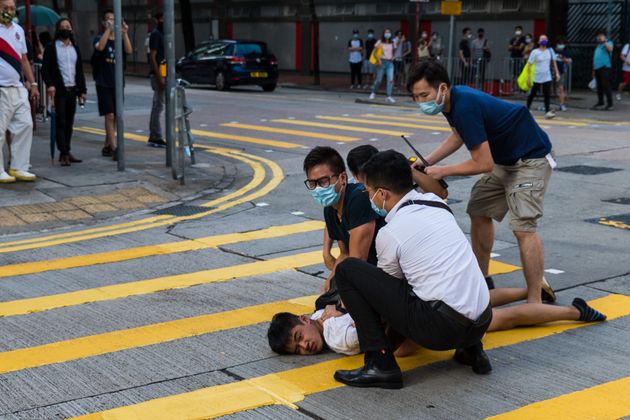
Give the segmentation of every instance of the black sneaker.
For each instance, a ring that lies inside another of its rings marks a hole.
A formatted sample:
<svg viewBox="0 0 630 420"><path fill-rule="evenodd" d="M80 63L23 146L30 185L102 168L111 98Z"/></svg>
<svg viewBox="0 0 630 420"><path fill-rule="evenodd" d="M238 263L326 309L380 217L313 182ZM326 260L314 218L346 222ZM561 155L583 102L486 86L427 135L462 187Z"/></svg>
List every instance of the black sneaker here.
<svg viewBox="0 0 630 420"><path fill-rule="evenodd" d="M600 322L606 320L606 315L589 306L586 301L580 298L575 298L572 303L572 306L576 307L580 313L579 321L588 322Z"/></svg>
<svg viewBox="0 0 630 420"><path fill-rule="evenodd" d="M593 106L589 109L594 110L602 110L604 106L604 104L597 104Z"/></svg>
<svg viewBox="0 0 630 420"><path fill-rule="evenodd" d="M101 152L103 157L112 157L113 153L113 152L110 146L107 146L103 147Z"/></svg>
<svg viewBox="0 0 630 420"><path fill-rule="evenodd" d="M605 107L604 110L607 111L612 111L614 110L614 106L613 105L609 105Z"/></svg>
<svg viewBox="0 0 630 420"><path fill-rule="evenodd" d="M150 138L147 143L148 146L152 147L161 148L165 148L167 144L164 139L156 138L158 139L152 139Z"/></svg>

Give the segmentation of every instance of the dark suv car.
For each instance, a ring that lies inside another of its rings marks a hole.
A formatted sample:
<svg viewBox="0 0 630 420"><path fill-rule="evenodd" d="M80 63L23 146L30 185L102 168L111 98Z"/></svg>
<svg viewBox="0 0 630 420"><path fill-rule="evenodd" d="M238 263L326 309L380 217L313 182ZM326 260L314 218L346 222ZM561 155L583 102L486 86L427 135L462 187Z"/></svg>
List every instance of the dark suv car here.
<svg viewBox="0 0 630 420"><path fill-rule="evenodd" d="M278 65L276 57L270 52L265 42L238 40L219 40L217 41L205 41L194 50L177 62L176 68L181 78L195 84L206 84L215 85L218 90L228 90L231 86L240 85L260 85L264 91L272 91L276 88L278 77Z"/></svg>

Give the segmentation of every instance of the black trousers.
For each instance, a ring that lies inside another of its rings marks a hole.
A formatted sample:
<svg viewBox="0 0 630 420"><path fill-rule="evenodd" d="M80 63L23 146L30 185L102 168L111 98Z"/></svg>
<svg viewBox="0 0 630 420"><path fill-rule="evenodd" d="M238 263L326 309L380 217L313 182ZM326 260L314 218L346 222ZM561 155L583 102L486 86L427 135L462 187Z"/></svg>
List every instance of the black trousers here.
<svg viewBox="0 0 630 420"><path fill-rule="evenodd" d="M606 67L595 70L595 76L597 85L598 105L604 105L604 95L606 95L607 106L613 106L611 80L611 69Z"/></svg>
<svg viewBox="0 0 630 420"><path fill-rule="evenodd" d="M544 99L545 112L549 112L550 108L550 98L551 94L552 82L551 81L543 83L533 83L530 93L527 99L527 108L529 109L533 100L538 92L538 88L542 86L542 90Z"/></svg>
<svg viewBox="0 0 630 420"><path fill-rule="evenodd" d="M351 74L351 85L355 85L356 84L361 85L362 83L362 74L361 69L362 71L363 62L355 63L350 62ZM356 79L357 83L354 83Z"/></svg>
<svg viewBox="0 0 630 420"><path fill-rule="evenodd" d="M466 326L444 313L435 302L426 302L415 296L406 280L391 276L380 269L364 261L354 258L347 258L337 266L335 276L342 301L355 322L362 351L374 351L389 347L383 321L397 332L426 348L434 350L445 350L470 347L478 345L490 324L492 318L489 306L482 321Z"/></svg>
<svg viewBox="0 0 630 420"><path fill-rule="evenodd" d="M75 89L67 89L61 90L57 89L55 96L56 124L56 136L57 148L62 156L69 154L71 149L71 140L76 109L77 94Z"/></svg>

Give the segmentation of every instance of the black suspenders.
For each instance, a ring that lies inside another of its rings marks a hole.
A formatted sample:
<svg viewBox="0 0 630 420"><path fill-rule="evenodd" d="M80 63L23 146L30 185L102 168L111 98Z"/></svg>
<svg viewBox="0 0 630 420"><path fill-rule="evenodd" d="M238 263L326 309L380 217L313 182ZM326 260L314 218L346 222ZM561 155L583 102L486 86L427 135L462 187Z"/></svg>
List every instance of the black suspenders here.
<svg viewBox="0 0 630 420"><path fill-rule="evenodd" d="M416 205L423 205L431 207L440 208L447 210L449 213L453 214L453 212L449 206L445 203L441 201L419 200L409 200L399 206L399 210L400 209L406 206L415 204Z"/></svg>

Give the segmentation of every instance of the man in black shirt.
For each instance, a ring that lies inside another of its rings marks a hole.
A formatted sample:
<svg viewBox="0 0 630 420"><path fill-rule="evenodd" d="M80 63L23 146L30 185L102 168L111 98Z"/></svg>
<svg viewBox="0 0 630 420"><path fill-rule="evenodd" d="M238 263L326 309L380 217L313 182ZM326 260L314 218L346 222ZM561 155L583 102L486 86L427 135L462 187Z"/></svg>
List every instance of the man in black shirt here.
<svg viewBox="0 0 630 420"><path fill-rule="evenodd" d="M376 71L375 67L369 60L377 40L374 35L374 29L369 29L367 34L367 38L364 43L365 47L364 66L364 75L363 79L366 83L362 86L365 90L368 86L373 86Z"/></svg>
<svg viewBox="0 0 630 420"><path fill-rule="evenodd" d="M151 33L149 41L149 57L151 68L150 72L151 84L154 93L153 96L152 107L150 119L150 134L148 142L148 146L159 147L165 147L166 143L163 138L160 120L161 114L163 110L165 101L165 79L160 70L160 65L164 60L164 40L163 27L164 21L162 12L159 12L154 15L157 24Z"/></svg>
<svg viewBox="0 0 630 420"><path fill-rule="evenodd" d="M512 74L515 79L517 78L521 71L523 66L523 55L524 49L527 43L523 34L523 30L522 26L518 25L515 29L514 37L511 38L509 44L508 49L510 52L510 66L512 70Z"/></svg>
<svg viewBox="0 0 630 420"><path fill-rule="evenodd" d="M336 258L331 275L326 281L323 290L328 291L333 276L335 267L347 257L355 257L373 264L377 262L374 240L377 232L384 224L384 219L380 217L373 211L368 197L364 190L363 183L349 184L344 162L341 156L334 148L319 146L311 150L304 160L304 171L307 176L305 184L315 200L324 207L324 217L326 224L326 232L330 240L337 241L341 254Z"/></svg>
<svg viewBox="0 0 630 420"><path fill-rule="evenodd" d="M470 82L472 74L471 59L471 54L470 41L472 37L471 29L467 27L462 30L463 36L460 42L459 47L458 53L460 61L460 84L464 85L468 85Z"/></svg>

